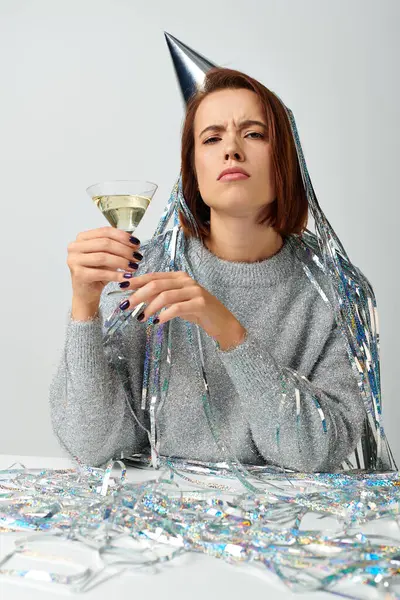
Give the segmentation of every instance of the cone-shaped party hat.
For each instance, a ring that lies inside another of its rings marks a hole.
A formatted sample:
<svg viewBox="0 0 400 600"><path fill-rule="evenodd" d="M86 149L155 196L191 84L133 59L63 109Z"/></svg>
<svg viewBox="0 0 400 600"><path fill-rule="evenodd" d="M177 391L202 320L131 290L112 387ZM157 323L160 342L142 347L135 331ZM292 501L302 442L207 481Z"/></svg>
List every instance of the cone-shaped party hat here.
<svg viewBox="0 0 400 600"><path fill-rule="evenodd" d="M218 66L202 55L198 53L173 36L166 32L164 32L167 44L169 48L175 70L180 86L184 101L187 103L190 98L194 93L201 88L204 82L204 76L209 69Z"/></svg>

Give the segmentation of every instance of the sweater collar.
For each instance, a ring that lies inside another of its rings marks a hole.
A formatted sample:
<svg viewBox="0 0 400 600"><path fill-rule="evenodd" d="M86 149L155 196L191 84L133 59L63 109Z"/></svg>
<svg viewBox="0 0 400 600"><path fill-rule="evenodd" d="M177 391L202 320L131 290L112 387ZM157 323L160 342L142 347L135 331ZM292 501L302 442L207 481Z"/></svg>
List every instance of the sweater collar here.
<svg viewBox="0 0 400 600"><path fill-rule="evenodd" d="M185 237L185 254L194 270L205 281L215 280L225 285L246 286L268 285L287 280L293 272L294 268L295 256L289 240L290 236L286 237L280 250L269 258L250 263L230 261L219 258L206 247L198 237Z"/></svg>

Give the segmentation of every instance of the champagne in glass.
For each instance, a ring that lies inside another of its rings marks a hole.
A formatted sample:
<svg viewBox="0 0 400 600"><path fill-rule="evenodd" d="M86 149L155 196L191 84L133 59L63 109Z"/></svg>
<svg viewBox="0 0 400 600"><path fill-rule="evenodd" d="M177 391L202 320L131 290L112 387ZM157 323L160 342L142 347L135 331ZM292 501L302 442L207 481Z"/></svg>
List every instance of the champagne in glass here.
<svg viewBox="0 0 400 600"><path fill-rule="evenodd" d="M132 233L140 222L146 210L150 203L150 197L135 195L107 195L105 196L96 196L92 199L108 221L112 226L126 231Z"/></svg>

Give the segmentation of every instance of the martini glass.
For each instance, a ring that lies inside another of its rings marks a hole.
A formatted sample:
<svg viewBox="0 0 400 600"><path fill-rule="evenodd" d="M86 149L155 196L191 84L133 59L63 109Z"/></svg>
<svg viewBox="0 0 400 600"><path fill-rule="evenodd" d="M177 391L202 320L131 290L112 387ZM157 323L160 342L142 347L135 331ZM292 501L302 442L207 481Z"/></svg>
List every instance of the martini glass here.
<svg viewBox="0 0 400 600"><path fill-rule="evenodd" d="M88 187L86 191L96 205L110 224L112 226L132 234L140 223L158 187L155 183L143 180L115 180L95 184ZM125 313L117 307L110 317L105 321L105 326L109 328L118 324L119 321L124 320ZM110 294L126 294L126 290L116 290L108 292ZM142 303L134 310L135 315L145 303ZM127 317L132 315L128 310ZM124 271L122 268L117 271Z"/></svg>
<svg viewBox="0 0 400 600"><path fill-rule="evenodd" d="M117 180L94 184L87 188L87 192L107 220L111 226L124 230L132 234L138 226L146 211L158 186L154 183L141 180Z"/></svg>

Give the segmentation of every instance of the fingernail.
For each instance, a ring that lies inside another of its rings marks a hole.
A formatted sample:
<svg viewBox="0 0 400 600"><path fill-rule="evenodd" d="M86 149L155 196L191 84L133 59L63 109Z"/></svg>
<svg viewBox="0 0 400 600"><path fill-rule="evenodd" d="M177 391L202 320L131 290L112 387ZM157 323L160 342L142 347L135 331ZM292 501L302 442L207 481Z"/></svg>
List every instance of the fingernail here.
<svg viewBox="0 0 400 600"><path fill-rule="evenodd" d="M129 262L128 265L131 268L137 270L139 266L137 263Z"/></svg>
<svg viewBox="0 0 400 600"><path fill-rule="evenodd" d="M129 279L133 277L133 274L128 272L126 273L124 273L123 277L127 279Z"/></svg>
<svg viewBox="0 0 400 600"><path fill-rule="evenodd" d="M144 312L142 312L137 316L137 320L139 321L142 321L144 318Z"/></svg>
<svg viewBox="0 0 400 600"><path fill-rule="evenodd" d="M160 322L159 318L155 318L153 322L154 325L155 323L155 325L159 323Z"/></svg>
<svg viewBox="0 0 400 600"><path fill-rule="evenodd" d="M125 310L129 305L129 301L127 300L126 300L120 304L119 307L121 310Z"/></svg>
<svg viewBox="0 0 400 600"><path fill-rule="evenodd" d="M132 235L129 239L129 241L135 245L140 245L140 240L137 238L133 236Z"/></svg>
<svg viewBox="0 0 400 600"><path fill-rule="evenodd" d="M119 283L119 287L121 288L125 288L129 287L130 283L129 281L125 281L127 282L123 282Z"/></svg>
<svg viewBox="0 0 400 600"><path fill-rule="evenodd" d="M142 254L141 254L138 252L134 252L133 255L133 257L139 260L142 260L143 258Z"/></svg>

